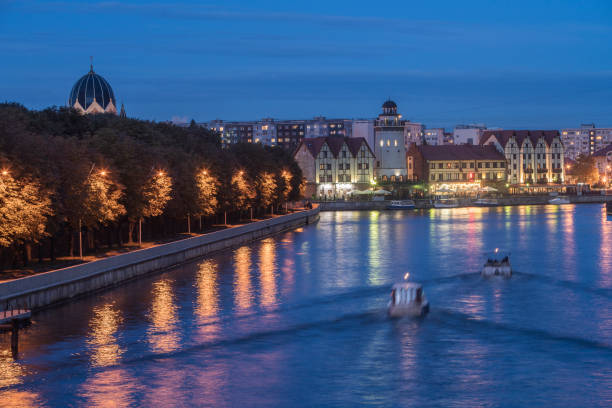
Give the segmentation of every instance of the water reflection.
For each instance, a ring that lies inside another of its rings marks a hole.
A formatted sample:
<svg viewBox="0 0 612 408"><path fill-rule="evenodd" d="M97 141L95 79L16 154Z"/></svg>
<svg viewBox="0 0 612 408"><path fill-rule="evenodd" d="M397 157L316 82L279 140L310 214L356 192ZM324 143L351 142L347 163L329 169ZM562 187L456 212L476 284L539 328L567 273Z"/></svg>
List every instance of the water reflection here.
<svg viewBox="0 0 612 408"><path fill-rule="evenodd" d="M123 352L117 343L115 335L122 320L120 310L116 307L114 303L109 303L93 308L93 316L90 322L89 338L87 342L91 352L91 364L94 366L107 366L116 364L119 360Z"/></svg>
<svg viewBox="0 0 612 408"><path fill-rule="evenodd" d="M368 245L367 256L369 268L368 269L368 284L376 284L380 281L381 271L381 240L379 220L380 212L376 211L372 211L369 213L368 236Z"/></svg>
<svg viewBox="0 0 612 408"><path fill-rule="evenodd" d="M177 327L177 308L174 302L174 297L170 279L163 279L153 284L153 296L151 308L149 315L151 325L147 331L147 339L153 351L161 353L170 352L176 350L179 346L179 333Z"/></svg>
<svg viewBox="0 0 612 408"><path fill-rule="evenodd" d="M200 334L200 341L209 341L215 338L220 327L215 324L207 324L217 315L219 307L219 302L218 285L217 281L218 277L218 265L216 261L212 260L206 260L200 264L196 277L197 295L195 312L197 321L200 325L198 329Z"/></svg>
<svg viewBox="0 0 612 408"><path fill-rule="evenodd" d="M259 267L260 277L261 297L260 302L263 307L270 308L276 305L276 280L275 271L276 253L275 240L272 238L268 238L262 241L259 251Z"/></svg>
<svg viewBox="0 0 612 408"><path fill-rule="evenodd" d="M125 407L134 406L135 402L134 397L134 393L137 388L134 380L125 369L119 368L111 368L103 371L98 372L86 381L80 393L81 397L87 400L87 406L96 407Z"/></svg>
<svg viewBox="0 0 612 408"><path fill-rule="evenodd" d="M37 394L29 391L23 391L11 389L12 390L0 390L0 400L1 406L6 407L24 408L35 407L44 407L45 405Z"/></svg>
<svg viewBox="0 0 612 408"><path fill-rule="evenodd" d="M0 355L0 388L7 387L21 383L22 379L25 374L24 368L16 361L13 358L10 350L3 350Z"/></svg>
<svg viewBox="0 0 612 408"><path fill-rule="evenodd" d="M251 251L248 246L244 246L237 249L234 254L234 267L235 271L234 276L234 293L235 305L239 314L247 312L251 308L253 300L253 292L251 286L251 278L250 274L251 270Z"/></svg>

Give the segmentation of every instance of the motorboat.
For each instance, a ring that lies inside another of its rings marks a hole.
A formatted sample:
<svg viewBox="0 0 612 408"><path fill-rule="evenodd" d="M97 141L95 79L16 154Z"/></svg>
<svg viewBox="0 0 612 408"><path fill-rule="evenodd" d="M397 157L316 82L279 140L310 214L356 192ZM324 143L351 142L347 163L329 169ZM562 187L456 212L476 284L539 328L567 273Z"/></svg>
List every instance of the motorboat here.
<svg viewBox="0 0 612 408"><path fill-rule="evenodd" d="M486 277L495 276L511 277L512 273L512 270L509 259L510 253L506 252L500 251L496 248L493 252L487 255L487 259L484 265L482 270L481 275Z"/></svg>
<svg viewBox="0 0 612 408"><path fill-rule="evenodd" d="M394 210L396 210L415 209L415 202L412 200L393 200L387 207L387 209Z"/></svg>
<svg viewBox="0 0 612 408"><path fill-rule="evenodd" d="M393 285L391 293L391 300L389 304L388 312L390 317L414 316L412 317L424 316L429 310L429 302L425 297L423 289L421 284L412 282L403 282Z"/></svg>
<svg viewBox="0 0 612 408"><path fill-rule="evenodd" d="M484 207L496 206L499 205L499 201L497 199L491 198L481 198L474 201L473 204L477 206Z"/></svg>
<svg viewBox="0 0 612 408"><path fill-rule="evenodd" d="M571 203L569 197L565 196L558 196L554 198L553 198L548 201L550 203L548 204L558 205L565 204L569 204Z"/></svg>
<svg viewBox="0 0 612 408"><path fill-rule="evenodd" d="M434 208L455 208L459 206L459 202L456 199L452 198L447 198L443 199L436 200L433 204Z"/></svg>

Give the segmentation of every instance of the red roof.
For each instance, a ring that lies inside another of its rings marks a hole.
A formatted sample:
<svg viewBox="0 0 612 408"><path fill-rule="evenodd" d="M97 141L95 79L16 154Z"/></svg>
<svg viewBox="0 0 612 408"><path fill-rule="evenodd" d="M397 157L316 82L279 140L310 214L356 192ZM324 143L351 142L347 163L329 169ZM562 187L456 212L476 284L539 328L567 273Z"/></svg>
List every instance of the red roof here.
<svg viewBox="0 0 612 408"><path fill-rule="evenodd" d="M456 145L440 145L436 146L430 145L422 145L417 147L425 161L440 160L446 160L450 161L455 160L506 160L504 155L499 152L494 146Z"/></svg>
<svg viewBox="0 0 612 408"><path fill-rule="evenodd" d="M503 148L511 137L515 138L520 147L526 138L530 139L533 145L537 144L538 139L543 138L549 147L555 137L559 137L559 132L556 130L487 130L483 132L480 141L480 145L484 144L491 136L495 136Z"/></svg>

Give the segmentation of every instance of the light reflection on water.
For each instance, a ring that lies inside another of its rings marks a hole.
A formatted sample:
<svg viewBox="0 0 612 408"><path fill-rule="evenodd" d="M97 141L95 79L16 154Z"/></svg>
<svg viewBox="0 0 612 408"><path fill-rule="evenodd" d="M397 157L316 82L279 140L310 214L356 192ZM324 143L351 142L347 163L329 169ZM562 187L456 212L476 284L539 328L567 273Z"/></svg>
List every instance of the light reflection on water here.
<svg viewBox="0 0 612 408"><path fill-rule="evenodd" d="M513 401L520 406L611 406L612 372L612 221L606 221L600 206L558 206L445 209L425 211L323 213L319 223L218 254L170 272L134 282L97 296L75 301L76 307L62 306L41 315L25 333L19 360L0 354L0 401L23 401L24 405L139 406L360 406L501 406ZM401 279L407 270L415 280L423 280L432 311L422 320L388 320L385 314L390 284ZM509 250L516 274L509 280L480 279L483 252L497 247ZM57 325L58 319L70 321L71 325Z"/></svg>

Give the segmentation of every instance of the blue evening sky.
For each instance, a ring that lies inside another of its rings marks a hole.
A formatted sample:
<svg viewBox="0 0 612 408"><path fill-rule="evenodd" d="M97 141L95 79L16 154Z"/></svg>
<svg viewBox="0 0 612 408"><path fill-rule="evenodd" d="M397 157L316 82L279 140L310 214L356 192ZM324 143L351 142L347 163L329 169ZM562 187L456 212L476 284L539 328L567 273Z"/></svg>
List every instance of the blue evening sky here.
<svg viewBox="0 0 612 408"><path fill-rule="evenodd" d="M190 1L174 2L150 1L0 1L0 100L17 101L33 109L65 104L74 81L89 70L89 56L93 54L95 70L110 82L120 103L124 102L129 116L158 120L180 118L242 120L263 118L309 118L317 114L332 117L375 117L387 96L395 100L405 118L434 127L476 122L508 128L555 128L576 126L585 121L612 127L612 0L502 1L498 0L376 1Z"/></svg>

